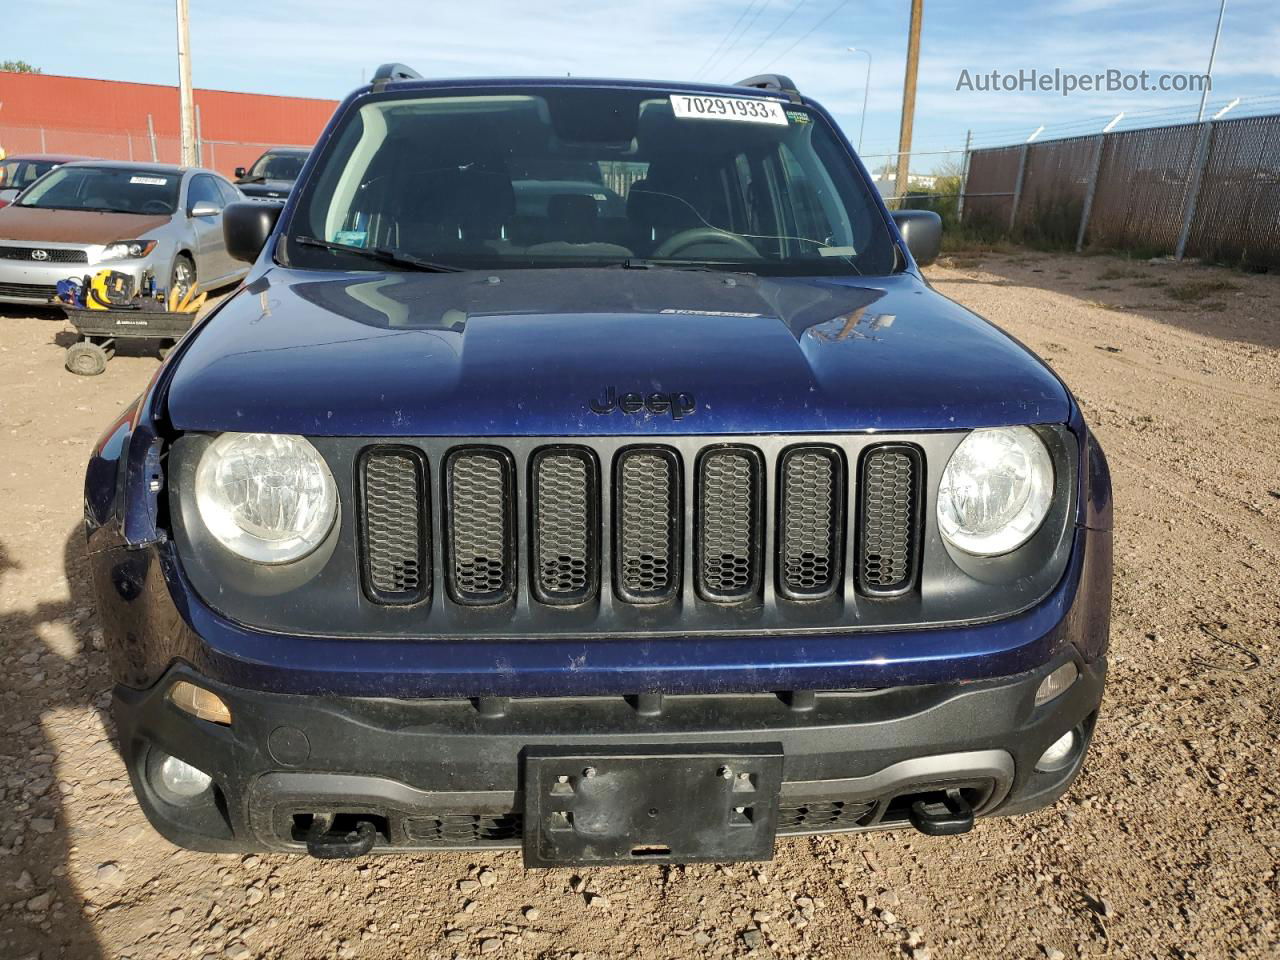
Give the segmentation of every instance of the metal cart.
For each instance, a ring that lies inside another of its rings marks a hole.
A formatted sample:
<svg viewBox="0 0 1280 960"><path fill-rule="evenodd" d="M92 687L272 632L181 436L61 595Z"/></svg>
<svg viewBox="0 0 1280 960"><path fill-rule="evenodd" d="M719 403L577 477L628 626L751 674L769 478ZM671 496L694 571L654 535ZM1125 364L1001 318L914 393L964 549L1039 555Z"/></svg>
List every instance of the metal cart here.
<svg viewBox="0 0 1280 960"><path fill-rule="evenodd" d="M117 341L124 339L147 339L159 341L158 353L162 359L178 339L188 332L197 314L140 309L97 310L60 304L69 321L76 329L80 339L67 348L65 362L68 371L81 376L95 376L104 372L108 361L114 356Z"/></svg>

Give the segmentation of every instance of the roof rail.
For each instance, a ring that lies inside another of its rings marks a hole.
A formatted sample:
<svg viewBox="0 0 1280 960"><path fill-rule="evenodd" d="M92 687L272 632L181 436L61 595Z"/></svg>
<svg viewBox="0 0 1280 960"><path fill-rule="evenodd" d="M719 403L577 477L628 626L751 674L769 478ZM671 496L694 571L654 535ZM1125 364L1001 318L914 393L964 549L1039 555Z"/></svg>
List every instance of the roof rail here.
<svg viewBox="0 0 1280 960"><path fill-rule="evenodd" d="M785 94L794 102L800 102L801 96L794 82L788 76L773 74L762 74L739 81L736 86L750 87L770 91L775 91Z"/></svg>
<svg viewBox="0 0 1280 960"><path fill-rule="evenodd" d="M422 79L421 75L416 70L401 63L385 63L376 68L371 82L376 85L394 81Z"/></svg>

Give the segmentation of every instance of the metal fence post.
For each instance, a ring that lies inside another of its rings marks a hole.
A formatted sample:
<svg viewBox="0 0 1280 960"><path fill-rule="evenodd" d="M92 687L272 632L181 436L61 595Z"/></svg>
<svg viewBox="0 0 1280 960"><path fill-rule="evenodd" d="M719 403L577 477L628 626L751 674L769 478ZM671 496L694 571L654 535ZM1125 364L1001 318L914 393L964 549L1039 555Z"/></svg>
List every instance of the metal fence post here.
<svg viewBox="0 0 1280 960"><path fill-rule="evenodd" d="M47 153L45 129L41 125L40 132L41 153Z"/></svg>
<svg viewBox="0 0 1280 960"><path fill-rule="evenodd" d="M962 165L962 170L957 202L957 225L963 222L963 217L970 164L972 141L972 130L968 129L966 136L965 150Z"/></svg>
<svg viewBox="0 0 1280 960"><path fill-rule="evenodd" d="M1203 124L1185 198L1182 224L1175 252L1175 260L1183 261L1198 201L1204 170L1207 162L1214 121L1210 120Z"/></svg>
<svg viewBox="0 0 1280 960"><path fill-rule="evenodd" d="M1015 227L1018 208L1020 203L1024 180L1029 144L1025 144L1021 146L1018 170L1013 195L1009 219L1009 230L1011 234Z"/></svg>
<svg viewBox="0 0 1280 960"><path fill-rule="evenodd" d="M1094 199L1099 176L1106 135L1101 134L1096 137L1095 153L1090 177L1088 182L1076 241L1075 250L1078 253L1082 251Z"/></svg>
<svg viewBox="0 0 1280 960"><path fill-rule="evenodd" d="M148 113L147 118L147 126L151 150L152 162L158 162L157 148L157 144L152 115Z"/></svg>
<svg viewBox="0 0 1280 960"><path fill-rule="evenodd" d="M203 158L203 150L201 124L201 116L200 105L196 103L195 110L195 150L196 166L204 167Z"/></svg>

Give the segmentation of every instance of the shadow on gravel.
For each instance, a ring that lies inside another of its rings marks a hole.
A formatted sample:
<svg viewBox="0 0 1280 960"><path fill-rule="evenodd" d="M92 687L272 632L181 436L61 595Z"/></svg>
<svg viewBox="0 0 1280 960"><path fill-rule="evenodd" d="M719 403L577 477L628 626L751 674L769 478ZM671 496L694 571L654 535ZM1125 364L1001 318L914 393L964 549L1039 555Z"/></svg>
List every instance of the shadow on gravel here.
<svg viewBox="0 0 1280 960"><path fill-rule="evenodd" d="M939 266L994 275L996 280L967 277L931 277L939 285L964 284L1007 287L1025 286L1062 294L1101 308L1136 313L1163 324L1208 337L1280 350L1280 277L1247 273L1221 268L1104 256L975 254L957 253L939 262Z"/></svg>
<svg viewBox="0 0 1280 960"><path fill-rule="evenodd" d="M5 678L0 689L0 766L5 770L0 808L0 902L9 907L0 917L0 956L17 960L25 958L91 960L104 956L85 912L85 898L70 877L69 849L72 843L64 795L68 761L60 762L47 724L49 712L70 708L102 708L97 699L109 683L104 654L94 651L90 638L94 625L82 531L77 524L63 544L63 560L71 601L38 604L30 609L0 614L0 662L4 662ZM23 568L0 541L0 585Z"/></svg>

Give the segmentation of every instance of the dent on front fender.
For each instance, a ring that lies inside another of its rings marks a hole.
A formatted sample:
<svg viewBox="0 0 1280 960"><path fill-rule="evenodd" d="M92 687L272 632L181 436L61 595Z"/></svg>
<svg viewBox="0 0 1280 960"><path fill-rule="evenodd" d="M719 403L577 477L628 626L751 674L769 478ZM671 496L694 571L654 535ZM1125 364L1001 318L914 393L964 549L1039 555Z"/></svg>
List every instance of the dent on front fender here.
<svg viewBox="0 0 1280 960"><path fill-rule="evenodd" d="M95 446L86 467L84 505L85 530L89 553L120 545L138 547L164 539L158 527L159 491L163 485L161 454L163 443L148 418L143 416L149 391L131 405L111 424Z"/></svg>

